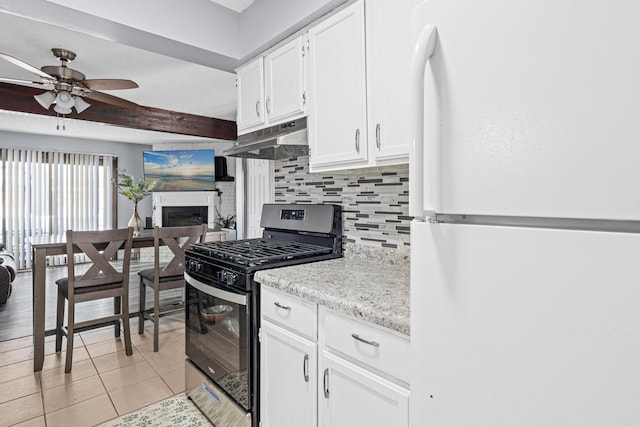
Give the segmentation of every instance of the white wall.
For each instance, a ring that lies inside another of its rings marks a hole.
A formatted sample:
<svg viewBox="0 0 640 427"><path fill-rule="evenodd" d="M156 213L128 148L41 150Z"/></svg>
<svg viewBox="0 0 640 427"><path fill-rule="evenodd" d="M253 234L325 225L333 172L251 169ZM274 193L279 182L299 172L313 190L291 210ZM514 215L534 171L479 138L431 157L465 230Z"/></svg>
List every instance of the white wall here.
<svg viewBox="0 0 640 427"><path fill-rule="evenodd" d="M241 54L240 61L242 62L282 40L348 0L256 0L242 13L240 21L240 43L239 50Z"/></svg>
<svg viewBox="0 0 640 427"><path fill-rule="evenodd" d="M125 169L129 175L142 178L143 174L142 165L142 152L151 150L152 146L136 144L74 138L63 137L64 131L61 131L61 137L7 132L0 131L0 146L8 148L23 148L64 152L106 154L117 155L119 169ZM132 215L133 207L132 202L120 194L117 201L118 227L126 227L128 222ZM151 216L151 197L146 197L139 205L139 213L141 217Z"/></svg>
<svg viewBox="0 0 640 427"><path fill-rule="evenodd" d="M134 1L126 0L95 1L77 0L48 0L48 1L98 17L194 46L235 58L240 56L238 39L240 15L209 0L138 0Z"/></svg>
<svg viewBox="0 0 640 427"><path fill-rule="evenodd" d="M236 189L237 181L227 182L217 181L216 188L221 191L214 198L214 205L220 212L222 216L236 215ZM219 141L210 143L172 143L154 144L153 150L177 150L200 149L209 149L213 148L216 156L223 156L223 152L234 145L234 142ZM227 158L228 175L236 178L236 163L234 158Z"/></svg>
<svg viewBox="0 0 640 427"><path fill-rule="evenodd" d="M93 1L77 0L0 0L0 10L35 20L41 21L105 39L187 61L227 71L231 71L242 62L290 35L310 22L348 0L257 0L240 14L220 6L208 0L137 0L133 2L128 0Z"/></svg>

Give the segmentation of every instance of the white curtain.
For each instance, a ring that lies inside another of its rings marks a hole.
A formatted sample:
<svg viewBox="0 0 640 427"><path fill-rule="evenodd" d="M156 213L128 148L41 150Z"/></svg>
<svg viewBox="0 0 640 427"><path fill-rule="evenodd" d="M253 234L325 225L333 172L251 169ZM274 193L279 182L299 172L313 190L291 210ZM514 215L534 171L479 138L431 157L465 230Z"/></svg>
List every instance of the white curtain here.
<svg viewBox="0 0 640 427"><path fill-rule="evenodd" d="M5 241L8 251L12 253L19 269L31 268L31 254L30 237L39 234L63 234L67 229L82 230L112 229L112 211L113 189L111 182L113 174L113 157L105 155L69 153L8 148L1 148L0 159L2 170L0 181L2 192L0 199L0 218L2 229L1 239ZM65 257L53 257L48 260L50 264L66 263Z"/></svg>

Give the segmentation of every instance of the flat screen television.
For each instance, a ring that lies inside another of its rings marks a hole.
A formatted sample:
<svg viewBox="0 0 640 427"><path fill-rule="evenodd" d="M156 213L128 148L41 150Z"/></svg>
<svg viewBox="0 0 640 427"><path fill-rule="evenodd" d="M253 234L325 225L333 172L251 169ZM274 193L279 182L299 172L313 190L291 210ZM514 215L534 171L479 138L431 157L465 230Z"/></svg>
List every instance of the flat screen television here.
<svg viewBox="0 0 640 427"><path fill-rule="evenodd" d="M180 150L143 152L144 181L154 184L153 191L211 191L215 190L215 156L213 148L206 150Z"/></svg>

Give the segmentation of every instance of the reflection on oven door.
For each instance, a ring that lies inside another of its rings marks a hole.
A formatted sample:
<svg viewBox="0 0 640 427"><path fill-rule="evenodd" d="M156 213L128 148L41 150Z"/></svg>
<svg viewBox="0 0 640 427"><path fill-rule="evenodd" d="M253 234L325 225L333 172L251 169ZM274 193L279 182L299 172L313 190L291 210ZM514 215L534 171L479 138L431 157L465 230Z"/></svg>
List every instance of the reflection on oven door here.
<svg viewBox="0 0 640 427"><path fill-rule="evenodd" d="M251 414L246 412L234 402L230 399L201 373L191 362L187 360L185 372L186 374L186 394L209 420L217 427L251 427Z"/></svg>
<svg viewBox="0 0 640 427"><path fill-rule="evenodd" d="M212 287L206 287L206 293L195 287L199 283L193 282L186 287L188 296L186 348L188 357L221 389L247 410L251 408L248 372L250 355L251 325L249 320L250 306L245 295L234 294Z"/></svg>

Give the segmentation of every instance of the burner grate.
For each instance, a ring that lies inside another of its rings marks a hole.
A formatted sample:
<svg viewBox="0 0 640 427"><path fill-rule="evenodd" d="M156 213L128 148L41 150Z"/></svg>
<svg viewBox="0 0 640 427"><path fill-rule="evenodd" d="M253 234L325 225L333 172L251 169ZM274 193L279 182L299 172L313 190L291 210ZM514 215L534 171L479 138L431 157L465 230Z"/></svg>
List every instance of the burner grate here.
<svg viewBox="0 0 640 427"><path fill-rule="evenodd" d="M218 242L207 244L197 244L193 245L192 249L201 253L205 253L209 256L213 257L217 257L235 262L242 265L255 265L272 262L282 261L294 258L302 258L331 253L333 248L298 242L287 241L267 240L258 238L256 239L250 239Z"/></svg>

